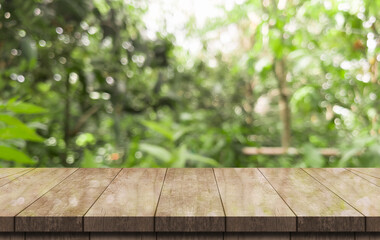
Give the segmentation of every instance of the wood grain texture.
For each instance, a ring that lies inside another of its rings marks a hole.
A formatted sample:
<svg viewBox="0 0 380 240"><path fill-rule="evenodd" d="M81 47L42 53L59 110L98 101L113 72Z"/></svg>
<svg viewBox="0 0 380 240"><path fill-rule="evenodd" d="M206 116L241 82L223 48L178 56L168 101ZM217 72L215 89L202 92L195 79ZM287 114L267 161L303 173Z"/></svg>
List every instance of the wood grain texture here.
<svg viewBox="0 0 380 240"><path fill-rule="evenodd" d="M0 232L0 240L24 240L25 238L25 233L6 233Z"/></svg>
<svg viewBox="0 0 380 240"><path fill-rule="evenodd" d="M304 239L311 240L355 240L355 233L291 233L291 240L306 240Z"/></svg>
<svg viewBox="0 0 380 240"><path fill-rule="evenodd" d="M1 195L0 196L0 231L15 231L14 221L14 217L20 212L40 197L75 171L77 170L68 168L64 169L52 168L50 169L35 169L19 177L13 181L5 185L0 188Z"/></svg>
<svg viewBox="0 0 380 240"><path fill-rule="evenodd" d="M90 239L93 240L156 240L156 233L135 233L127 232L129 233L123 232L116 233L108 232L105 232L101 233L90 233Z"/></svg>
<svg viewBox="0 0 380 240"><path fill-rule="evenodd" d="M123 169L120 173L87 213L84 218L84 231L88 231L107 232L107 231L122 232L126 231L133 232L154 232L154 216L165 175L167 169L153 169L155 168L143 169L133 168L131 169Z"/></svg>
<svg viewBox="0 0 380 240"><path fill-rule="evenodd" d="M29 171L33 170L33 168L0 168L0 179L16 174L22 172Z"/></svg>
<svg viewBox="0 0 380 240"><path fill-rule="evenodd" d="M214 175L213 170L208 168L204 169L182 168L184 169L168 169L157 209L155 221L155 230L158 232L178 231L185 232L210 232L225 231L225 217Z"/></svg>
<svg viewBox="0 0 380 240"><path fill-rule="evenodd" d="M376 185L380 187L380 168L350 168L346 169L348 170L359 176Z"/></svg>
<svg viewBox="0 0 380 240"><path fill-rule="evenodd" d="M23 232L51 232L74 232L83 231L83 216L120 171L120 169L79 169L74 173L35 202L15 217L16 231Z"/></svg>
<svg viewBox="0 0 380 240"><path fill-rule="evenodd" d="M290 238L290 233L272 233L268 232L264 233L254 233L243 232L239 233L224 233L224 240L289 240Z"/></svg>
<svg viewBox="0 0 380 240"><path fill-rule="evenodd" d="M226 232L256 232L260 231L267 232L287 232L296 231L296 217L290 209L268 182L262 174L255 168L219 168L214 170L225 212L226 216Z"/></svg>
<svg viewBox="0 0 380 240"><path fill-rule="evenodd" d="M305 171L314 177L323 184L359 211L366 216L366 230L371 232L380 231L380 188L359 176L351 172L341 168L337 168L333 169L305 169Z"/></svg>
<svg viewBox="0 0 380 240"><path fill-rule="evenodd" d="M157 233L157 240L223 240L223 233L215 233L195 232L191 233L179 232L173 233Z"/></svg>
<svg viewBox="0 0 380 240"><path fill-rule="evenodd" d="M34 169L30 168L0 168L0 187L1 187L10 182L23 175L32 170Z"/></svg>
<svg viewBox="0 0 380 240"><path fill-rule="evenodd" d="M290 169L260 168L260 170L297 216L297 231L304 232L352 232L365 230L365 221L364 216L309 175L301 169Z"/></svg>
<svg viewBox="0 0 380 240"><path fill-rule="evenodd" d="M41 233L26 233L25 239L28 240L89 240L89 233L63 233L65 232L57 233L43 233L39 232Z"/></svg>
<svg viewBox="0 0 380 240"><path fill-rule="evenodd" d="M380 233L376 233L372 232L373 233L356 233L355 235L355 239L358 240L380 240Z"/></svg>

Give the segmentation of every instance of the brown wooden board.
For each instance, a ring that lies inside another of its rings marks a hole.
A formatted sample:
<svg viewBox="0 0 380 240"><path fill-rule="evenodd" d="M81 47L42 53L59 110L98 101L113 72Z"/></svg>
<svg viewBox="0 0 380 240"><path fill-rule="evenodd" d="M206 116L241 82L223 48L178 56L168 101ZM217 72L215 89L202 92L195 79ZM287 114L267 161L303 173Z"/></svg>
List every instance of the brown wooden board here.
<svg viewBox="0 0 380 240"><path fill-rule="evenodd" d="M380 178L380 168L347 168L347 170L358 172L371 176L375 178Z"/></svg>
<svg viewBox="0 0 380 240"><path fill-rule="evenodd" d="M366 216L366 230L371 232L380 231L380 188L376 185L351 172L341 168L331 169L306 169L304 170L315 178L359 211Z"/></svg>
<svg viewBox="0 0 380 240"><path fill-rule="evenodd" d="M34 169L32 168L0 168L0 179L16 174L20 172L29 171Z"/></svg>
<svg viewBox="0 0 380 240"><path fill-rule="evenodd" d="M301 169L260 168L260 170L292 210L297 216L297 231L304 232L346 232L365 231L365 221L364 216L309 175Z"/></svg>
<svg viewBox="0 0 380 240"><path fill-rule="evenodd" d="M355 240L355 234L353 233L291 233L291 240L306 240L304 239L311 240Z"/></svg>
<svg viewBox="0 0 380 240"><path fill-rule="evenodd" d="M374 184L375 184L380 187L380 168L349 168L346 170L348 170L361 177Z"/></svg>
<svg viewBox="0 0 380 240"><path fill-rule="evenodd" d="M290 238L290 233L268 233L270 232L262 233L245 232L241 232L239 233L225 233L224 236L224 240L289 240Z"/></svg>
<svg viewBox="0 0 380 240"><path fill-rule="evenodd" d="M380 233L376 233L372 232L373 233L356 233L355 235L355 239L358 240L380 240Z"/></svg>
<svg viewBox="0 0 380 240"><path fill-rule="evenodd" d="M77 169L69 168L61 169L55 168L45 169L35 169L19 177L13 181L1 187L0 188L0 231L15 231L14 221L14 217L20 212L63 180L75 171Z"/></svg>
<svg viewBox="0 0 380 240"><path fill-rule="evenodd" d="M57 233L50 233L42 232L44 233L38 232L40 233L26 233L26 240L89 240L89 233L67 233L63 232Z"/></svg>
<svg viewBox="0 0 380 240"><path fill-rule="evenodd" d="M188 233L182 232L176 232L171 233L157 233L157 240L223 240L223 233L195 232L191 233L187 232Z"/></svg>
<svg viewBox="0 0 380 240"><path fill-rule="evenodd" d="M0 240L24 240L25 238L25 233L8 233L0 232Z"/></svg>
<svg viewBox="0 0 380 240"><path fill-rule="evenodd" d="M168 169L157 209L155 221L155 230L159 232L177 231L184 232L198 232L202 231L209 232L225 231L225 217L221 201L212 168L206 168L202 169L184 168L182 169Z"/></svg>
<svg viewBox="0 0 380 240"><path fill-rule="evenodd" d="M287 232L296 231L296 217L290 209L264 177L257 168L219 168L214 170L218 186L222 200L226 216L226 232L256 232L260 231L269 232Z"/></svg>
<svg viewBox="0 0 380 240"><path fill-rule="evenodd" d="M51 232L74 232L83 231L83 216L120 171L120 169L79 169L73 174L51 190L15 217L16 231L23 232Z"/></svg>
<svg viewBox="0 0 380 240"><path fill-rule="evenodd" d="M21 176L34 169L30 168L0 168L0 187L1 187L12 181Z"/></svg>
<svg viewBox="0 0 380 240"><path fill-rule="evenodd" d="M118 175L112 183L86 214L84 218L84 231L108 232L106 231L121 232L127 231L134 232L154 232L154 216L166 172L166 169L153 169L155 168L143 169L133 168L131 169L124 169Z"/></svg>
<svg viewBox="0 0 380 240"><path fill-rule="evenodd" d="M156 233L140 233L142 232L135 233L127 232L129 233L123 232L114 232L116 233L108 232L99 233L101 232L97 233L90 233L90 239L93 240L156 240Z"/></svg>

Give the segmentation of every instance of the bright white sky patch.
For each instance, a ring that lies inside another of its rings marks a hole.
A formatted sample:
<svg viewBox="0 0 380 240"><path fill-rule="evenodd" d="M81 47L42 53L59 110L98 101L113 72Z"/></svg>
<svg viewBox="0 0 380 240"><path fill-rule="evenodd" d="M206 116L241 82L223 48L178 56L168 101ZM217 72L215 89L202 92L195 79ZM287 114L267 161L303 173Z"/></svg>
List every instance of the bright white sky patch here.
<svg viewBox="0 0 380 240"><path fill-rule="evenodd" d="M208 19L223 17L225 13L222 7L231 10L236 3L240 4L245 1L239 0L185 0L181 1L175 0L148 0L148 12L144 15L143 20L147 28L146 36L153 40L156 38L156 32L159 32L164 35L168 33L175 35L176 40L175 44L180 46L187 50L192 54L199 53L202 47L200 39L188 36L186 25L191 18L194 17L195 25L196 30L204 27ZM226 35L223 35L223 46L229 45L226 42Z"/></svg>

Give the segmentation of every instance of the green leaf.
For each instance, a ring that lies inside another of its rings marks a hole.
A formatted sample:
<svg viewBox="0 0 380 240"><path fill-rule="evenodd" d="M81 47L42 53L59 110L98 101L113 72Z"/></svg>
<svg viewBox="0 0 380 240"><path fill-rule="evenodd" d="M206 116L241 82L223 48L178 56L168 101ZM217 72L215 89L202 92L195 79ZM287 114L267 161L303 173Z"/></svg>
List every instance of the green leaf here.
<svg viewBox="0 0 380 240"><path fill-rule="evenodd" d="M362 147L356 147L354 148L353 148L344 152L344 153L339 161L338 167L346 167L349 160L353 158L355 156L364 149L360 148Z"/></svg>
<svg viewBox="0 0 380 240"><path fill-rule="evenodd" d="M155 131L161 134L167 138L172 141L174 140L174 133L160 124L156 122L150 121L143 121L142 124L147 127L154 131Z"/></svg>
<svg viewBox="0 0 380 240"><path fill-rule="evenodd" d="M15 117L8 115L0 114L0 122L6 123L7 127L1 128L0 129L0 139L20 139L34 141L40 142L44 140L44 138L43 138L37 134L34 130L30 128L18 119Z"/></svg>
<svg viewBox="0 0 380 240"><path fill-rule="evenodd" d="M9 115L1 114L0 115L0 121L5 123L10 126L22 126L27 128L27 126L25 124L15 117Z"/></svg>
<svg viewBox="0 0 380 240"><path fill-rule="evenodd" d="M6 109L15 113L26 114L32 114L45 113L46 111L47 110L43 108L33 104L29 103L18 102L12 103L10 105L9 101L7 105L6 104Z"/></svg>
<svg viewBox="0 0 380 240"><path fill-rule="evenodd" d="M0 160L12 161L15 162L25 164L35 164L35 162L24 153L17 149L9 147L4 146L0 146Z"/></svg>
<svg viewBox="0 0 380 240"><path fill-rule="evenodd" d="M3 140L10 139L22 139L32 141L40 142L44 141L44 138L43 138L37 134L31 129L22 127L6 127L4 128L0 128L0 139L5 139Z"/></svg>
<svg viewBox="0 0 380 240"><path fill-rule="evenodd" d="M304 155L304 162L305 162L307 167L311 167L315 168L322 167L325 165L325 161L323 157L318 150L313 145L309 144L305 144L301 149L301 151Z"/></svg>
<svg viewBox="0 0 380 240"><path fill-rule="evenodd" d="M207 164L211 166L219 167L219 163L213 159L189 152L187 152L187 158L190 160L199 162Z"/></svg>
<svg viewBox="0 0 380 240"><path fill-rule="evenodd" d="M103 16L107 14L109 12L110 8L110 7L105 0L94 0L93 2L95 6Z"/></svg>
<svg viewBox="0 0 380 240"><path fill-rule="evenodd" d="M186 166L187 154L188 153L186 145L181 145L178 150L177 150L175 155L172 160L173 162L172 167L178 168L182 168Z"/></svg>
<svg viewBox="0 0 380 240"><path fill-rule="evenodd" d="M163 148L159 146L145 143L141 143L139 147L140 150L149 154L155 157L160 160L165 161L163 162L168 162L171 160L172 156L170 152L164 148Z"/></svg>
<svg viewBox="0 0 380 240"><path fill-rule="evenodd" d="M96 168L101 167L101 164L96 162L95 159L94 154L93 156L92 152L87 149L85 149L84 152L83 161L81 163L81 167L88 168Z"/></svg>

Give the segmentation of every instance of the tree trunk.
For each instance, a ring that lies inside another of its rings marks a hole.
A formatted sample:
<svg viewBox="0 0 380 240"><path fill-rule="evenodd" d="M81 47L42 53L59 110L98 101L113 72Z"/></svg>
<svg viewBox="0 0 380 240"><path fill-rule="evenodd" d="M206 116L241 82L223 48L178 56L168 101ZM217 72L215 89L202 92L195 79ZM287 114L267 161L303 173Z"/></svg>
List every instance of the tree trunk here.
<svg viewBox="0 0 380 240"><path fill-rule="evenodd" d="M282 147L286 149L290 147L291 139L291 113L290 111L288 95L286 85L286 72L284 59L283 58L281 59L275 59L274 64L274 71L276 78L278 82L278 86L280 94L279 103L280 116L282 123L282 137L281 141Z"/></svg>
<svg viewBox="0 0 380 240"><path fill-rule="evenodd" d="M71 110L70 87L69 76L67 76L65 84L65 102L64 119L64 137L65 147L65 151L61 160L62 164L65 166L67 166L68 165L66 161L67 160L70 144L70 128Z"/></svg>

